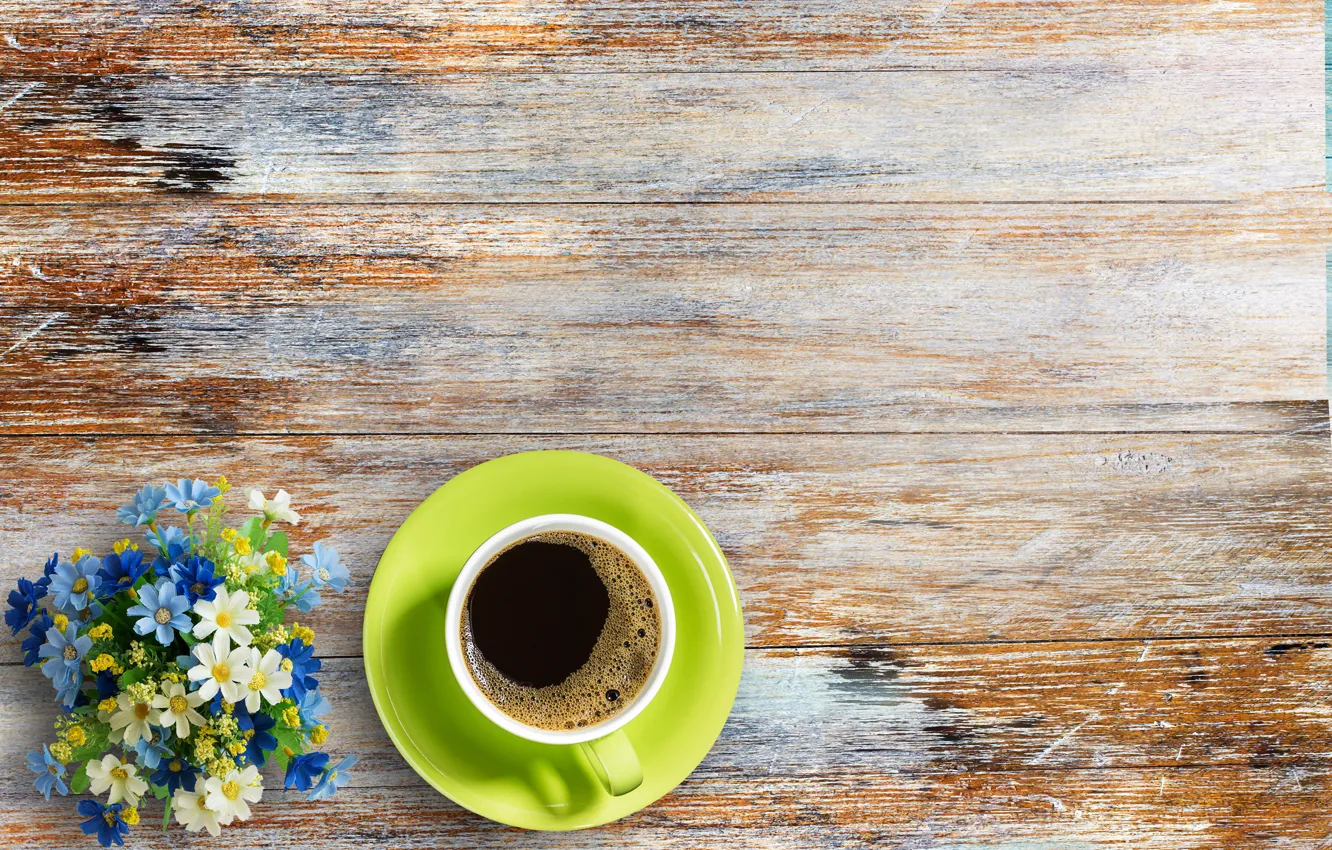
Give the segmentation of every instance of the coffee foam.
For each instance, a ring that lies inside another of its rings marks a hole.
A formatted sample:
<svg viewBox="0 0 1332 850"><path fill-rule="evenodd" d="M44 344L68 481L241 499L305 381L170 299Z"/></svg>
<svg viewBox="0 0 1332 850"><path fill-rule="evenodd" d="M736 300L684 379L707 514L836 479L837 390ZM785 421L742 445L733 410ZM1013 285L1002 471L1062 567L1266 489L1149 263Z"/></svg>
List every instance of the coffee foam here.
<svg viewBox="0 0 1332 850"><path fill-rule="evenodd" d="M473 680L489 702L520 723L540 729L556 731L572 730L605 722L633 702L648 680L659 650L661 635L660 605L645 576L627 555L606 541L578 532L545 532L517 541L491 558L482 572L506 551L524 542L536 541L573 546L586 554L609 596L609 609L605 623L586 663L558 684L537 688L519 684L507 678L487 660L475 646L471 637L470 595L464 610L461 627L461 646Z"/></svg>

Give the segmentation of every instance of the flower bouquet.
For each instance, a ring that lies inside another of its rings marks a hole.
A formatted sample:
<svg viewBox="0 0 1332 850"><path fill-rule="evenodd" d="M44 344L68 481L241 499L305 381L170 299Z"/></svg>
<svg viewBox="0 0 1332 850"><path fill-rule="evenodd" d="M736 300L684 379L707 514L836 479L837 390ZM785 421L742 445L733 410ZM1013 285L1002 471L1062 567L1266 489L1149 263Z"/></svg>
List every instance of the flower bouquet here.
<svg viewBox="0 0 1332 850"><path fill-rule="evenodd" d="M329 732L320 719L329 706L319 692L313 630L298 623L283 625L288 607L308 614L326 590L342 591L350 579L335 550L320 543L297 564L288 561L288 537L273 524L299 522L285 490L269 500L258 490L249 492L248 506L259 513L234 528L227 523L225 476L212 485L197 479L143 488L116 514L126 525L145 528L145 549L125 538L101 559L80 548L66 561L53 554L37 582L19 578L4 619L14 633L29 631L21 645L25 667L40 663L65 712L55 722L56 741L27 756L40 792L107 794L106 802L85 798L78 805L82 829L106 847L120 844L140 818L140 802L149 795L164 801L163 830L172 816L187 830L219 835L221 826L247 818L264 791L259 770L272 757L285 772L284 788L295 788L318 801L347 783L354 755L331 765L328 754L309 750L326 742ZM183 526L165 524L164 512L183 518Z"/></svg>

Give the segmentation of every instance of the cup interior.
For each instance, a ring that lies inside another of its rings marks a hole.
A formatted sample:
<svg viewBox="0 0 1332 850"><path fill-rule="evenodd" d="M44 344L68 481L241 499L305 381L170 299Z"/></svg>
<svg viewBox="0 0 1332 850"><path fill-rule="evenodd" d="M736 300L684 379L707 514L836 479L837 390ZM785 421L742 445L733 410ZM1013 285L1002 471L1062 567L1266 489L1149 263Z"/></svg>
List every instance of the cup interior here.
<svg viewBox="0 0 1332 850"><path fill-rule="evenodd" d="M659 569L648 553L630 536L605 522L576 514L547 514L526 519L510 525L488 538L466 561L449 595L446 617L446 646L451 668L460 686L471 702L491 721L513 734L541 743L572 744L589 741L609 735L633 720L654 697L666 676L675 644L675 615L669 589ZM535 535L557 531L574 532L594 537L612 545L628 556L647 580L658 602L662 633L657 656L647 679L630 704L602 722L571 730L547 730L524 724L507 714L488 700L474 680L463 651L461 631L464 606L474 582L493 557L508 546Z"/></svg>

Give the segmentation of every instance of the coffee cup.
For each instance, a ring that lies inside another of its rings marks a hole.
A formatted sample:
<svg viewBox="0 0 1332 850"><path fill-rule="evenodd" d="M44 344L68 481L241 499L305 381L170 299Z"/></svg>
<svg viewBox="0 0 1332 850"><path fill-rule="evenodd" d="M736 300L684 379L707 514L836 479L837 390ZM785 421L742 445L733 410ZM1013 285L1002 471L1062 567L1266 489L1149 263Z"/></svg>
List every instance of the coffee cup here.
<svg viewBox="0 0 1332 850"><path fill-rule="evenodd" d="M486 539L468 558L450 592L446 614L446 647L451 669L466 697L488 720L513 735L538 743L579 747L606 792L616 797L631 792L643 782L642 764L623 729L649 705L665 679L674 649L676 624L669 588L654 560L631 536L605 522L577 514L546 514L515 522ZM585 653L587 658L578 668L568 671Z"/></svg>

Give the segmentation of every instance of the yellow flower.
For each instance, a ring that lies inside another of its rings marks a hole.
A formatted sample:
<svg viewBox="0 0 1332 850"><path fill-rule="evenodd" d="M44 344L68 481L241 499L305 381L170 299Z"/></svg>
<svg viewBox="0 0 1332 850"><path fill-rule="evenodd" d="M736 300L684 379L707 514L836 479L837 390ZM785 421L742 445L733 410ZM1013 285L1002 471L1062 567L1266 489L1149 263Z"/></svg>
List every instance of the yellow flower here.
<svg viewBox="0 0 1332 850"><path fill-rule="evenodd" d="M65 614L61 613L54 614L53 623L53 627L59 631L64 632L69 623L68 618Z"/></svg>
<svg viewBox="0 0 1332 850"><path fill-rule="evenodd" d="M91 661L89 665L92 672L97 673L110 669L115 666L115 660L110 654L102 653Z"/></svg>
<svg viewBox="0 0 1332 850"><path fill-rule="evenodd" d="M243 556L248 555L252 552L252 548L250 542L247 538L237 536L233 543L236 553Z"/></svg>
<svg viewBox="0 0 1332 850"><path fill-rule="evenodd" d="M111 640L114 636L113 630L109 623L99 623L91 628L87 634L95 640Z"/></svg>
<svg viewBox="0 0 1332 850"><path fill-rule="evenodd" d="M299 638L308 646L313 645L315 638L315 634L313 630L298 623L294 623L289 631L292 638Z"/></svg>
<svg viewBox="0 0 1332 850"><path fill-rule="evenodd" d="M329 731L324 725L319 724L310 732L310 740L317 746L325 743L329 736Z"/></svg>
<svg viewBox="0 0 1332 850"><path fill-rule="evenodd" d="M143 646L139 641L131 641L129 659L131 664L138 665L145 664L146 658Z"/></svg>
<svg viewBox="0 0 1332 850"><path fill-rule="evenodd" d="M68 743L58 741L50 745L49 749L53 757L63 763L69 762L72 758L72 749Z"/></svg>
<svg viewBox="0 0 1332 850"><path fill-rule="evenodd" d="M117 701L115 697L110 697L98 703L97 707L99 711L108 712L114 712L117 708Z"/></svg>
<svg viewBox="0 0 1332 850"><path fill-rule="evenodd" d="M126 825L131 826L136 825L141 821L136 807L132 806L127 806L122 809L120 816Z"/></svg>
<svg viewBox="0 0 1332 850"><path fill-rule="evenodd" d="M194 738L194 751L196 763L206 763L214 758L215 752L215 743L213 739L207 735L199 734L203 730L201 728Z"/></svg>
<svg viewBox="0 0 1332 850"><path fill-rule="evenodd" d="M127 537L113 544L113 551L118 555L122 554L127 550L138 551L139 546L135 543L131 542Z"/></svg>
<svg viewBox="0 0 1332 850"><path fill-rule="evenodd" d="M224 541L230 542L236 538L239 533L237 529L228 527L223 529L221 533L221 536Z"/></svg>
<svg viewBox="0 0 1332 850"><path fill-rule="evenodd" d="M227 750L233 755L238 755L244 752L246 748L246 743L242 741L235 741L227 746Z"/></svg>
<svg viewBox="0 0 1332 850"><path fill-rule="evenodd" d="M67 728L64 732L64 739L73 747L78 747L83 745L86 741L86 735L84 729L78 725L74 725Z"/></svg>
<svg viewBox="0 0 1332 850"><path fill-rule="evenodd" d="M131 600L137 600L137 594L136 590L132 587L126 588L126 593Z"/></svg>
<svg viewBox="0 0 1332 850"><path fill-rule="evenodd" d="M224 699L221 702L221 706L225 714L232 714L234 709L234 704L231 702Z"/></svg>
<svg viewBox="0 0 1332 850"><path fill-rule="evenodd" d="M231 489L228 481L225 475L220 475L214 485L224 494Z"/></svg>
<svg viewBox="0 0 1332 850"><path fill-rule="evenodd" d="M295 728L300 726L300 722L299 711L297 707L291 706L283 711L283 721L287 726Z"/></svg>
<svg viewBox="0 0 1332 850"><path fill-rule="evenodd" d="M271 551L266 554L265 559L271 571L276 575L280 577L286 575L287 569L287 559L280 553L276 551Z"/></svg>
<svg viewBox="0 0 1332 850"><path fill-rule="evenodd" d="M230 772L237 769L235 761L229 757L221 757L221 758L210 760L207 764L208 773L213 776L219 777L223 777Z"/></svg>
<svg viewBox="0 0 1332 850"><path fill-rule="evenodd" d="M72 560L76 565L79 560L85 556L90 555L92 551L80 547L75 549L72 554Z"/></svg>

